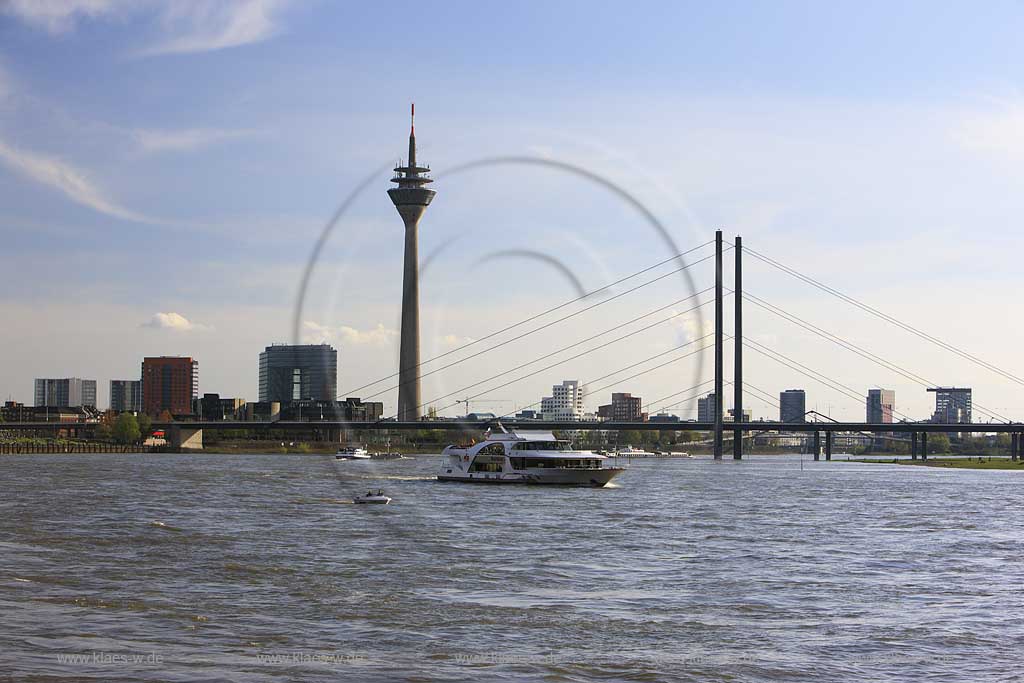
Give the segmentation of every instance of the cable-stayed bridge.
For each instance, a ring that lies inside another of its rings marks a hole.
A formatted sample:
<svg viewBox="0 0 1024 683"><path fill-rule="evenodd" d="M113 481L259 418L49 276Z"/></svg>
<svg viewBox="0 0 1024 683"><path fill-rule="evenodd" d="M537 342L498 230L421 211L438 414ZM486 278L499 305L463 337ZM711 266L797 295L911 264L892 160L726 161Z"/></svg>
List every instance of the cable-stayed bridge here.
<svg viewBox="0 0 1024 683"><path fill-rule="evenodd" d="M501 424L509 428L572 430L650 430L711 432L715 458L724 457L728 431L733 458L742 459L745 438L753 432L773 431L814 434L816 454L821 440L827 457L831 452L833 435L843 431L899 436L911 444L913 454L926 451L927 433L1011 433L1011 455L1015 458L1022 454L1024 425L975 402L972 407L990 422L950 424L918 421L893 409L896 423L837 422L724 422L724 387L732 386L734 414L741 417L748 394L779 407L774 395L744 380L744 352L748 350L863 405L865 391L846 384L762 342L744 336L743 305L748 304L927 390L940 384L742 288L743 260L746 254L812 289L853 307L1003 379L1024 386L1023 378L744 245L740 237L727 246L719 230L714 239L665 259L615 281L416 364L412 371L408 367L342 393L339 398L371 390L365 401L402 389L392 382L399 377L431 377L568 321L713 259L715 270L714 285L651 310L421 403L416 409L420 411L430 406L440 412L483 397L609 347L713 304L714 331L585 381L589 395L622 386L624 382L662 370L713 349L714 376L645 404L648 411L667 410L694 402L698 396L713 389L715 421L637 422L517 420L512 413L482 421L450 420L399 420L396 414L372 422L330 421L196 421L154 422L154 427L188 433L209 429L287 430L308 431L312 428L333 435L339 430L390 430L459 429L476 431ZM7 423L2 429L85 429L88 424L48 423ZM726 288L723 277L723 258L730 250L735 260L732 288ZM732 340L732 380L725 381L724 342ZM724 330L726 299L732 302L733 330L730 336ZM714 252L687 263L684 258L714 245ZM610 294L593 303L583 302L598 293ZM655 274L659 268L675 265L671 271ZM540 406L539 401L518 410ZM611 289L626 286L612 295Z"/></svg>

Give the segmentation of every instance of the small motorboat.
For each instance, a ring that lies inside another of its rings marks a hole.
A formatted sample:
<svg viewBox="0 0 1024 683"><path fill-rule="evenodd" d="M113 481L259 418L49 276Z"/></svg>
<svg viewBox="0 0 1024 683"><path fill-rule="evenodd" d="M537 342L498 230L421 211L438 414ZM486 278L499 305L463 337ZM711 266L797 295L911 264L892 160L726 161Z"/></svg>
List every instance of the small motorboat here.
<svg viewBox="0 0 1024 683"><path fill-rule="evenodd" d="M357 504L389 504L392 499L383 494L382 490L379 490L375 493L369 490L366 495L354 497L353 502Z"/></svg>
<svg viewBox="0 0 1024 683"><path fill-rule="evenodd" d="M369 460L371 457L365 448L353 447L349 447L347 448L342 448L337 451L335 458L339 460Z"/></svg>

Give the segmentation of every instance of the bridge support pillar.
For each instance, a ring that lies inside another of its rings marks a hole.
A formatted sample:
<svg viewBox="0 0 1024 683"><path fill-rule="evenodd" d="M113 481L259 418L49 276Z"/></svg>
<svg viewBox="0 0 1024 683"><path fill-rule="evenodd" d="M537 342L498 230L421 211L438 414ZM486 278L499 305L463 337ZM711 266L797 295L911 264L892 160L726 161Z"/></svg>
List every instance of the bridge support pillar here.
<svg viewBox="0 0 1024 683"><path fill-rule="evenodd" d="M177 425L173 425L167 432L169 442L173 450L180 452L181 451L203 450L203 429L190 428Z"/></svg>
<svg viewBox="0 0 1024 683"><path fill-rule="evenodd" d="M1020 434L1016 433L1011 433L1011 444L1010 451L1012 461L1017 461L1020 451Z"/></svg>
<svg viewBox="0 0 1024 683"><path fill-rule="evenodd" d="M831 461L832 457L833 433L832 431L826 431L825 436L825 457L826 461Z"/></svg>
<svg viewBox="0 0 1024 683"><path fill-rule="evenodd" d="M927 432L921 432L921 454L922 460L927 460L928 456L927 448L928 448L927 442L928 440L927 436Z"/></svg>
<svg viewBox="0 0 1024 683"><path fill-rule="evenodd" d="M812 445L813 451L813 461L820 461L820 432L816 431L814 433Z"/></svg>
<svg viewBox="0 0 1024 683"><path fill-rule="evenodd" d="M723 458L723 309L723 296L722 261L723 253L722 230L716 231L715 248L716 277L715 288L715 329L714 333L715 379L714 454L714 459L718 460Z"/></svg>
<svg viewBox="0 0 1024 683"><path fill-rule="evenodd" d="M911 459L916 461L918 454L918 432L911 432L911 451Z"/></svg>

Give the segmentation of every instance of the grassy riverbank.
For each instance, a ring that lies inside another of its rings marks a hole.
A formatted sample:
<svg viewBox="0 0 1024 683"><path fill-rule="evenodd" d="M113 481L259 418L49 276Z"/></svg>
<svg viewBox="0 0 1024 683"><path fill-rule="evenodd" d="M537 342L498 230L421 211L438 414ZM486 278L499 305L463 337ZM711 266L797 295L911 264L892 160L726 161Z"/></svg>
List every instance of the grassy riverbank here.
<svg viewBox="0 0 1024 683"><path fill-rule="evenodd" d="M1013 461L1008 458L994 458L985 456L969 457L955 457L929 456L929 460L891 459L861 459L849 460L855 462L874 464L892 464L912 466L967 469L1010 470L1017 470L1024 471L1024 460Z"/></svg>

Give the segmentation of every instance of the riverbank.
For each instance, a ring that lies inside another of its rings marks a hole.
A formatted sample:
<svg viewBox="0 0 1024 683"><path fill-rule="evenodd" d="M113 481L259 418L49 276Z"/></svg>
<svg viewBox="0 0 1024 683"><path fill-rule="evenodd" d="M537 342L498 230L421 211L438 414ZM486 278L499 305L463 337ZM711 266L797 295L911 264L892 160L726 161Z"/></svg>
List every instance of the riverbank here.
<svg viewBox="0 0 1024 683"><path fill-rule="evenodd" d="M853 459L848 462L855 462L873 464L892 464L914 466L966 469L1003 470L1017 470L1024 471L1024 460L1014 461L1008 458L982 456L956 457L929 456L929 460L893 459Z"/></svg>

